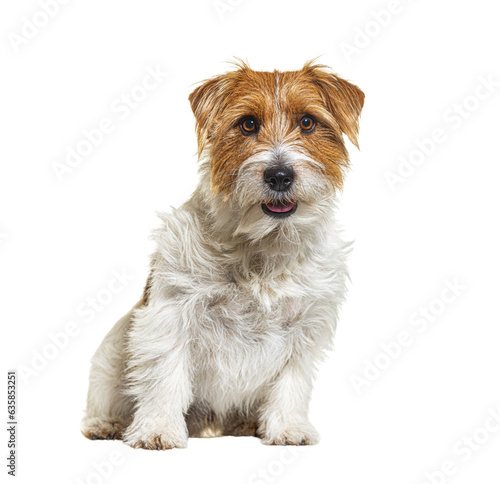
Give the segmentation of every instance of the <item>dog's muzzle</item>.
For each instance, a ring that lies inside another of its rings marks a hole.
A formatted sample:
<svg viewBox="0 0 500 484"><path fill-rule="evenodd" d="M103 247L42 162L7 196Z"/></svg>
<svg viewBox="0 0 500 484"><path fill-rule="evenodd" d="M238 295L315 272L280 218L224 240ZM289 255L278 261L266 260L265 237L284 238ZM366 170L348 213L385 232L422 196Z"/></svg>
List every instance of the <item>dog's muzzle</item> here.
<svg viewBox="0 0 500 484"><path fill-rule="evenodd" d="M295 171L290 167L284 166L268 167L264 172L264 181L272 191L279 192L286 196L286 192L290 190L293 184L295 177ZM275 201L264 204L262 204L262 210L268 215L274 218L285 218L296 212L298 202L285 200L285 196L283 201Z"/></svg>

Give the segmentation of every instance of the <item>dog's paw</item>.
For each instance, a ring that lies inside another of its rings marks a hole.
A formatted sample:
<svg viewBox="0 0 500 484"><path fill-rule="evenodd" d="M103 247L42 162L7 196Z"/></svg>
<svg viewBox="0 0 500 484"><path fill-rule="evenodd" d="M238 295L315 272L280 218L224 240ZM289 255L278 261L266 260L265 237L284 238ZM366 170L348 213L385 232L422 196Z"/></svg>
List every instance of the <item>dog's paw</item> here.
<svg viewBox="0 0 500 484"><path fill-rule="evenodd" d="M124 427L123 421L121 419L93 417L87 417L83 419L81 427L82 434L87 438L93 440L121 440Z"/></svg>
<svg viewBox="0 0 500 484"><path fill-rule="evenodd" d="M150 450L166 450L176 448L183 448L187 447L188 434L186 428L179 429L167 428L160 430L146 430L136 427L132 424L126 431L123 439L125 443L134 448L140 448Z"/></svg>
<svg viewBox="0 0 500 484"><path fill-rule="evenodd" d="M181 439L176 438L164 433L160 434L154 434L142 437L137 440L126 439L124 442L134 448L140 448L150 450L167 450L175 448L185 448L187 445L187 440Z"/></svg>
<svg viewBox="0 0 500 484"><path fill-rule="evenodd" d="M261 437L263 443L267 445L316 445L319 441L319 435L311 424L305 424L303 425L294 425L282 429L270 431L269 430L262 432Z"/></svg>

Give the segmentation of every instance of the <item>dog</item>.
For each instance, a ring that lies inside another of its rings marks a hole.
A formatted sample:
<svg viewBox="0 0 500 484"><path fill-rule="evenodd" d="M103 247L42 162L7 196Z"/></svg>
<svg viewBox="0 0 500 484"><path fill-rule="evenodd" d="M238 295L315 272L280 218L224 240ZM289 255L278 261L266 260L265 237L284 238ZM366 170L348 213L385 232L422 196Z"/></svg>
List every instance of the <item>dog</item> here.
<svg viewBox="0 0 500 484"><path fill-rule="evenodd" d="M347 273L346 260L351 245L342 241L334 216L336 201L349 160L343 134L357 147L359 117L365 100L362 90L331 72L328 67L309 61L298 71L257 72L241 61L231 71L203 82L188 96L196 122L201 181L189 200L180 208L161 216L161 227L154 232L156 248L142 299L110 330L92 359L86 414L82 423L82 432L89 439L121 439L133 448L156 449L186 448L188 437L212 437L226 435L253 435L272 445L305 445L318 443L319 435L308 419L308 409L316 367L332 344L339 310L345 297Z"/></svg>

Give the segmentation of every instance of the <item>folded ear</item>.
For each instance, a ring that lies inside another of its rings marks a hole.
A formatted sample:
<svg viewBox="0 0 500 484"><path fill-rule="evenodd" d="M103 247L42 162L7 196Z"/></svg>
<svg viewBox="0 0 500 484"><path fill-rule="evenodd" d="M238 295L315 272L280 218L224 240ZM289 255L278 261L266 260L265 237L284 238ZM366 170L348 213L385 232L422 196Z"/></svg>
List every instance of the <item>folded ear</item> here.
<svg viewBox="0 0 500 484"><path fill-rule="evenodd" d="M318 65L307 63L303 69L309 73L313 81L319 89L327 108L335 119L340 128L354 145L359 148L357 139L359 130L359 118L364 102L364 94L356 85L352 84L336 75L325 70L326 66Z"/></svg>
<svg viewBox="0 0 500 484"><path fill-rule="evenodd" d="M217 127L217 122L225 108L227 95L231 82L231 77L228 75L222 75L210 79L206 81L198 87L189 95L189 99L193 113L196 119L196 130L198 141L198 155L200 156L203 150L215 134Z"/></svg>

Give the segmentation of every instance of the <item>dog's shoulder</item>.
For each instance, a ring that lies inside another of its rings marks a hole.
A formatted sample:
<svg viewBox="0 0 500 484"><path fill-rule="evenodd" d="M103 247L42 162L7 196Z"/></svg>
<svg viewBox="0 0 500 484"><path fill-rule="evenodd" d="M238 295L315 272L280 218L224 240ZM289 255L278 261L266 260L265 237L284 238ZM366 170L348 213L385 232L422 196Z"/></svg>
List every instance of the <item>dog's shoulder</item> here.
<svg viewBox="0 0 500 484"><path fill-rule="evenodd" d="M156 244L156 251L154 256L159 266L163 266L164 269L169 268L173 271L197 273L202 269L212 265L213 263L210 259L210 255L200 227L200 223L197 216L190 211L181 208L179 209L173 209L167 213L158 213L162 223L153 233L153 239Z"/></svg>

